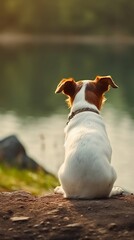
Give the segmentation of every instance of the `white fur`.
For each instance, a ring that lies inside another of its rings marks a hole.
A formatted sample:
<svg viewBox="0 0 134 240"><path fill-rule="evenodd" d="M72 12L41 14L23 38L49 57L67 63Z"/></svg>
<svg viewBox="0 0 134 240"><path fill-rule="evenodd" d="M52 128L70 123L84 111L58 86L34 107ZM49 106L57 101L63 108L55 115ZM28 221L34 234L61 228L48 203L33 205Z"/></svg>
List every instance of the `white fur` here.
<svg viewBox="0 0 134 240"><path fill-rule="evenodd" d="M88 112L82 112L78 114L73 117L65 128L65 159L62 165L59 170L58 175L61 186L56 188L54 192L64 194L64 197L69 198L86 198L90 199L107 197L109 196L116 178L116 173L110 163L112 151L105 127L102 117L98 114L92 112L86 111ZM85 100L85 88L88 81L83 81L83 85L81 89L77 94L74 101L71 111L75 111L82 108L89 107L97 110L96 106L89 103Z"/></svg>

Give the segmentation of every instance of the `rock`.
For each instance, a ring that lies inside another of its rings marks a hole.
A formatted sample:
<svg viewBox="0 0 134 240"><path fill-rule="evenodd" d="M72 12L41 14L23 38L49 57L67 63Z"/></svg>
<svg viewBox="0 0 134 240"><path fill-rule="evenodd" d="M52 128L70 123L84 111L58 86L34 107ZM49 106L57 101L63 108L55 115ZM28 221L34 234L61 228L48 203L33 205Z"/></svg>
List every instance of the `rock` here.
<svg viewBox="0 0 134 240"><path fill-rule="evenodd" d="M69 221L69 217L65 216L63 219L67 221Z"/></svg>
<svg viewBox="0 0 134 240"><path fill-rule="evenodd" d="M29 217L23 216L15 217L16 216L12 217L9 219L13 222L23 221L27 221L31 218Z"/></svg>
<svg viewBox="0 0 134 240"><path fill-rule="evenodd" d="M41 225L40 224L36 224L32 227L37 228Z"/></svg>
<svg viewBox="0 0 134 240"><path fill-rule="evenodd" d="M13 231L13 228L9 228L8 231Z"/></svg>
<svg viewBox="0 0 134 240"><path fill-rule="evenodd" d="M66 225L67 228L73 228L82 227L82 224L80 223L74 223Z"/></svg>
<svg viewBox="0 0 134 240"><path fill-rule="evenodd" d="M0 140L0 162L1 162L9 166L14 166L23 169L37 170L40 168L41 168L35 161L28 156L24 147L15 135L12 135Z"/></svg>
<svg viewBox="0 0 134 240"><path fill-rule="evenodd" d="M47 212L48 216L50 214L55 214L59 212L59 210L57 209L52 210Z"/></svg>
<svg viewBox="0 0 134 240"><path fill-rule="evenodd" d="M108 229L111 230L115 229L117 226L117 224L115 223L111 223L108 225Z"/></svg>

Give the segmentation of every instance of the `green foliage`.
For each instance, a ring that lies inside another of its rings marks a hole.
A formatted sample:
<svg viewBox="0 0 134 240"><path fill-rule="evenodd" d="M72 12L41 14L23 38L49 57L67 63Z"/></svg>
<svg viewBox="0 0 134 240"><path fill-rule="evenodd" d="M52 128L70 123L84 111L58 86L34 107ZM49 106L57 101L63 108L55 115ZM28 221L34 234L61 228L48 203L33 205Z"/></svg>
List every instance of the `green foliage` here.
<svg viewBox="0 0 134 240"><path fill-rule="evenodd" d="M5 191L24 190L30 192L33 194L37 195L38 194L43 194L50 190L52 190L58 183L57 179L53 176L48 174L46 174L42 171L34 172L32 172L28 170L22 170L15 168L11 167L7 167L3 165L0 165L0 191Z"/></svg>
<svg viewBox="0 0 134 240"><path fill-rule="evenodd" d="M97 34L106 34L119 33L134 34L133 21L134 23L134 1L130 0L117 0L113 2L110 0L102 0L98 1L90 0L67 0L69 1L63 0L38 0L30 0L26 1L22 0L0 0L0 31L12 31L38 33L49 33L53 32L72 33Z"/></svg>

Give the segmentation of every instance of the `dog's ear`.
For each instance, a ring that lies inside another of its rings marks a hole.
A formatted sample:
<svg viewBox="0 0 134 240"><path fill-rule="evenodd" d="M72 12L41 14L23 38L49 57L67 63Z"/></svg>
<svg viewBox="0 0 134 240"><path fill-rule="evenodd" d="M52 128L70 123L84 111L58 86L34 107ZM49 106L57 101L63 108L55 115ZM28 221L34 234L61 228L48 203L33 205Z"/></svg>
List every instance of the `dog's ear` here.
<svg viewBox="0 0 134 240"><path fill-rule="evenodd" d="M58 85L56 89L55 93L61 93L61 92L66 95L68 96L72 96L75 92L76 87L76 83L74 79L73 78L70 78L66 79L62 79L61 81Z"/></svg>
<svg viewBox="0 0 134 240"><path fill-rule="evenodd" d="M112 88L118 88L118 87L113 80L111 76L97 76L95 79L95 81L97 85L97 87L99 90L100 91L103 93L109 90L111 85Z"/></svg>

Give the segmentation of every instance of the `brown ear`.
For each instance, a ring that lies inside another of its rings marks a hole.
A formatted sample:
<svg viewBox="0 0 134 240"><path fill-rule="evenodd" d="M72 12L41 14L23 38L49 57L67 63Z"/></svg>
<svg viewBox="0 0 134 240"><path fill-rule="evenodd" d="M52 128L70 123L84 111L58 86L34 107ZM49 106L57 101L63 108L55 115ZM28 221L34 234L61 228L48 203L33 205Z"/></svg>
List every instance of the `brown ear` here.
<svg viewBox="0 0 134 240"><path fill-rule="evenodd" d="M118 87L113 80L111 76L97 76L95 79L95 81L97 84L98 89L103 93L109 90L110 86L113 88L118 88Z"/></svg>
<svg viewBox="0 0 134 240"><path fill-rule="evenodd" d="M56 89L55 93L61 93L61 92L66 95L71 96L75 93L76 83L74 79L73 78L70 78L66 79L62 79L60 83L58 85Z"/></svg>

